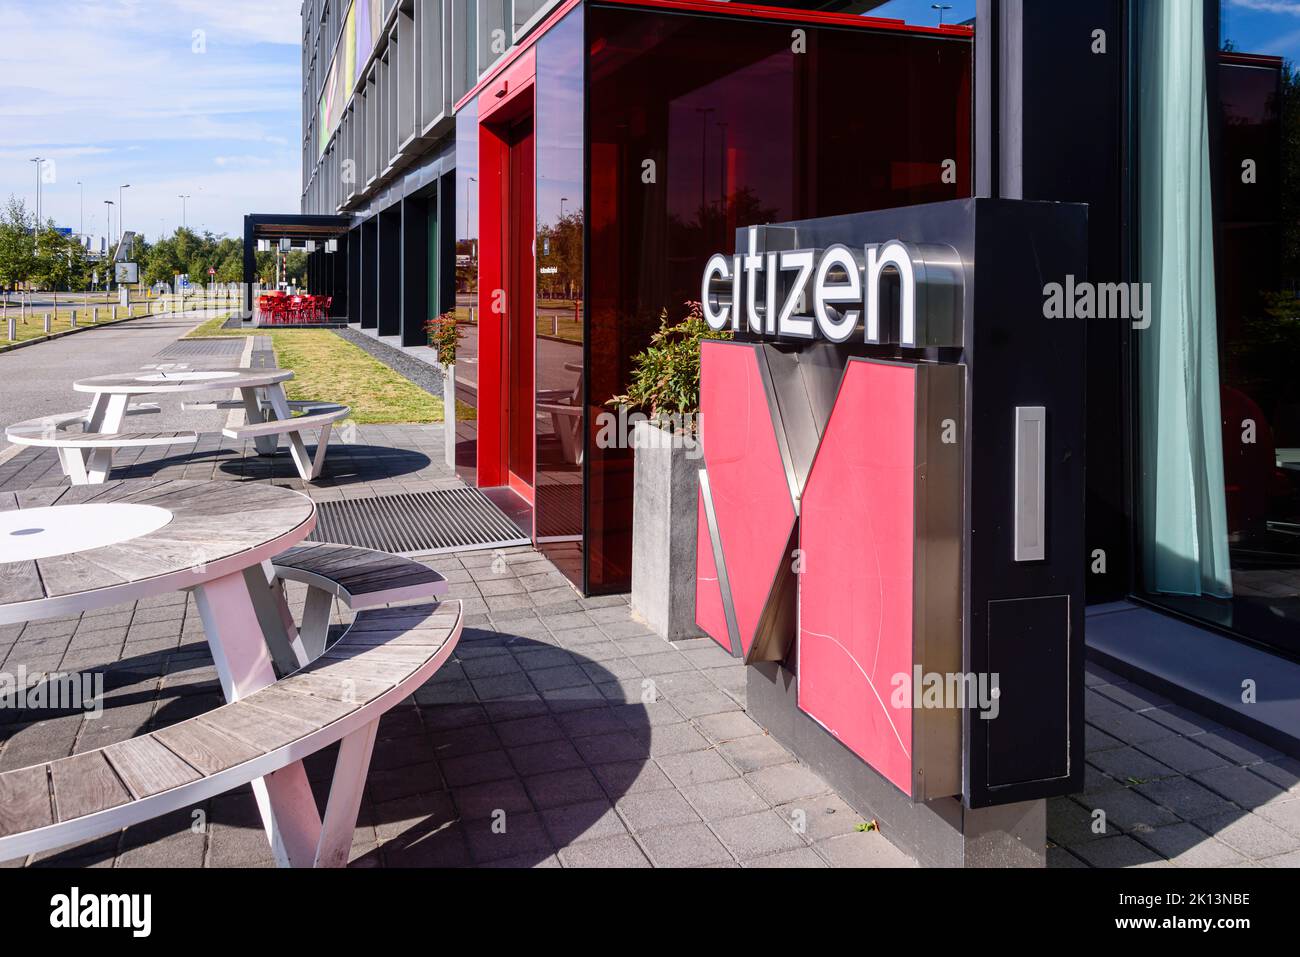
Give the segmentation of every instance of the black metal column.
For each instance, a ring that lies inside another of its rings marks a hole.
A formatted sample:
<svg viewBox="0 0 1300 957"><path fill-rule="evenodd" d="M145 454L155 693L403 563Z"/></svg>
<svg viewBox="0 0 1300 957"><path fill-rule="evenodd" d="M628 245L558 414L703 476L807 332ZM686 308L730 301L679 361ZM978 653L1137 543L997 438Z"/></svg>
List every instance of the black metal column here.
<svg viewBox="0 0 1300 957"><path fill-rule="evenodd" d="M364 223L361 229L362 241L361 261L360 308L357 319L363 329L373 329L377 327L378 249L378 217L373 217Z"/></svg>
<svg viewBox="0 0 1300 957"><path fill-rule="evenodd" d="M398 203L378 214L377 273L376 302L376 328L380 336L395 336L401 333L401 314L400 307L402 250L401 245L401 208Z"/></svg>
<svg viewBox="0 0 1300 957"><path fill-rule="evenodd" d="M359 323L361 312L362 230L360 226L351 228L346 238L347 299L346 316L350 323Z"/></svg>
<svg viewBox="0 0 1300 957"><path fill-rule="evenodd" d="M428 289L429 285L428 232L429 203L425 198L406 197L401 204L401 312L400 331L402 345L410 346L427 344L425 324L429 316Z"/></svg>

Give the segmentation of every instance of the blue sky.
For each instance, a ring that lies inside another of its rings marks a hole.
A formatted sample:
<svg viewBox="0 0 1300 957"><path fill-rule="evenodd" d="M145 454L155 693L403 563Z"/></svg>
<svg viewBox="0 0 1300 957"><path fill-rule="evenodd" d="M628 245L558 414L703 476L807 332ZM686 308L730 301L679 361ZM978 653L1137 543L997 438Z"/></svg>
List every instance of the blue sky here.
<svg viewBox="0 0 1300 957"><path fill-rule="evenodd" d="M37 155L54 160L42 189L43 213L78 231L81 222L80 179L84 185L85 232L97 236L105 233L105 199L118 200L118 186L124 183L125 226L153 238L181 224L181 194L188 194L188 225L240 236L245 211L296 211L299 205L301 134L300 0L0 0L0 170L0 200L12 193L34 204Z"/></svg>
<svg viewBox="0 0 1300 957"><path fill-rule="evenodd" d="M1291 60L1294 65L1300 65L1300 0L1230 0L1221 7L1221 32L1224 38L1233 40L1240 52L1283 56Z"/></svg>
<svg viewBox="0 0 1300 957"><path fill-rule="evenodd" d="M36 155L52 160L43 189L43 213L76 230L82 225L81 181L84 185L84 231L98 237L106 232L105 199L117 201L119 184L132 184L124 193L125 225L152 238L181 224L181 194L187 194L188 225L239 236L245 211L297 211L300 187L300 0L0 0L0 186L0 200L12 193L34 203ZM1224 0L1225 33L1242 51L1282 55L1300 63L1300 0ZM891 0L871 12L926 25L939 21L930 0ZM945 22L959 22L975 15L975 0L948 0Z"/></svg>
<svg viewBox="0 0 1300 957"><path fill-rule="evenodd" d="M911 24L926 26L933 26L939 24L939 11L932 9L932 0L889 0L885 3L869 11L868 15L901 19ZM943 23L948 24L959 23L974 17L976 13L976 0L941 0L942 3L951 5L951 9L943 11Z"/></svg>
<svg viewBox="0 0 1300 957"><path fill-rule="evenodd" d="M1220 5L1225 36L1234 40L1238 49L1244 52L1285 56L1300 65L1300 0L1226 0ZM900 18L914 24L933 25L938 23L938 12L932 9L932 0L890 0L871 11L871 15ZM941 0L952 5L952 9L944 12L944 23L961 22L975 16L976 0ZM1065 0L1029 0L1029 2L1065 2Z"/></svg>

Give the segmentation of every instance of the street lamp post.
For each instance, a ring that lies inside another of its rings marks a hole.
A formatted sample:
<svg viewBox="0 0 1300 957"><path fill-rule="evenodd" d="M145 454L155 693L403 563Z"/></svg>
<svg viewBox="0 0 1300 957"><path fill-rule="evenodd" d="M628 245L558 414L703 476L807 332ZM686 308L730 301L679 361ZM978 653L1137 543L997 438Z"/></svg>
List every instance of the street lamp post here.
<svg viewBox="0 0 1300 957"><path fill-rule="evenodd" d="M931 3L931 9L938 11L939 19L939 26L943 27L943 16L945 11L952 9L952 4L940 3Z"/></svg>
<svg viewBox="0 0 1300 957"><path fill-rule="evenodd" d="M182 199L182 230L186 229L187 215L187 209L186 202L189 197L190 199L192 194L178 194L178 198Z"/></svg>
<svg viewBox="0 0 1300 957"><path fill-rule="evenodd" d="M80 181L76 181L80 191L80 217L79 234L84 241L85 236L84 203L84 184Z"/></svg>
<svg viewBox="0 0 1300 957"><path fill-rule="evenodd" d="M124 209L123 196L123 190L130 187L131 184L122 184L119 188L118 215L118 239L120 244L123 237L123 226L124 218L123 213Z"/></svg>
<svg viewBox="0 0 1300 957"><path fill-rule="evenodd" d="M35 157L30 160L36 165L36 195L35 218L35 225L33 231L33 236L38 235L41 216L41 177L44 159L41 157Z"/></svg>
<svg viewBox="0 0 1300 957"><path fill-rule="evenodd" d="M700 208L700 226L704 226L705 211L707 206L706 181L707 177L707 139L709 120L710 116L716 112L716 108L709 107L695 108L695 112L701 115L702 125L701 159Z"/></svg>
<svg viewBox="0 0 1300 957"><path fill-rule="evenodd" d="M470 240L471 199L472 189L468 183L476 183L477 179L471 175L467 179L465 211L466 223L466 238Z"/></svg>
<svg viewBox="0 0 1300 957"><path fill-rule="evenodd" d="M106 243L111 243L113 234L112 227L112 217L114 202L111 200L105 200L104 203L106 207Z"/></svg>

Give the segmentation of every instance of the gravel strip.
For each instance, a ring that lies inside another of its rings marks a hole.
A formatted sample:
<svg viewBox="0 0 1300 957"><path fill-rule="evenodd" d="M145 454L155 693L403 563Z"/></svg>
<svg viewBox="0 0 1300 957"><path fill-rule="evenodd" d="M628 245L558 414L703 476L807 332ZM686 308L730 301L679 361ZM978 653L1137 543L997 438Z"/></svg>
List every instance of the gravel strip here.
<svg viewBox="0 0 1300 957"><path fill-rule="evenodd" d="M363 350L429 393L441 398L443 394L443 378L441 372L437 367L411 356L396 348L350 328L336 328L333 332Z"/></svg>

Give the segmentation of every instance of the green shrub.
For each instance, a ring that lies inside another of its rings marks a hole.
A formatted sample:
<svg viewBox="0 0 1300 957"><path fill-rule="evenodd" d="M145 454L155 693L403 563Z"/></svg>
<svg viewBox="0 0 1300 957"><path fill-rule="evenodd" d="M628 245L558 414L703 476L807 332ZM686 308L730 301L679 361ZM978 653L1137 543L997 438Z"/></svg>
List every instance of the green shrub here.
<svg viewBox="0 0 1300 957"><path fill-rule="evenodd" d="M662 311L659 330L653 335L649 346L632 358L633 370L627 393L610 398L606 405L644 412L652 423L660 427L671 425L694 428L694 415L699 411L701 343L707 339L732 339L731 331L714 331L704 320L699 303L687 302L687 316L675 325L669 325L667 308Z"/></svg>
<svg viewBox="0 0 1300 957"><path fill-rule="evenodd" d="M459 327L454 309L430 319L426 324L429 345L435 349L439 362L445 366L453 365L456 358L457 344L464 334L463 330Z"/></svg>

